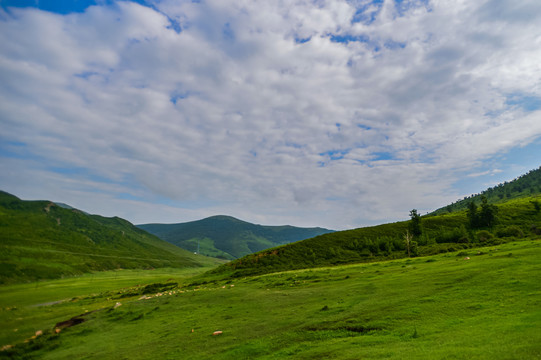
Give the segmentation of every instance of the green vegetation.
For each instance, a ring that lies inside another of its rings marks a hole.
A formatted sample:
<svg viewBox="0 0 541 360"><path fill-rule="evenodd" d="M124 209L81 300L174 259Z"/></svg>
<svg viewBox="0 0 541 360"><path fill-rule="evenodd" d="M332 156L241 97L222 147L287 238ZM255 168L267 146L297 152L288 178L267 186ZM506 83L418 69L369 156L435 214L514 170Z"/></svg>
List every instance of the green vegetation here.
<svg viewBox="0 0 541 360"><path fill-rule="evenodd" d="M113 305L120 301L124 301L126 294L137 293L142 293L149 289L156 288L156 283L168 283L190 277L208 270L208 267L176 269L170 268L163 268L152 270L119 270L98 272L69 278L8 285L0 286L0 346L22 342L39 330L49 329L57 323L63 321L81 313Z"/></svg>
<svg viewBox="0 0 541 360"><path fill-rule="evenodd" d="M23 201L12 195L0 191L0 284L58 278L92 272L116 269L174 267L172 268L195 267L219 263L214 259L195 255L157 238L134 226L127 221L117 217L109 218L86 214L77 210L61 207L49 201Z"/></svg>
<svg viewBox="0 0 541 360"><path fill-rule="evenodd" d="M482 203L479 212L477 206L474 201L471 201L468 206L467 215L469 221L469 225L471 229L482 228L492 228L496 224L497 220L497 214L498 210L497 206L488 203L487 197L483 196L481 198Z"/></svg>
<svg viewBox="0 0 541 360"><path fill-rule="evenodd" d="M531 197L541 194L541 166L537 169L533 170L509 182L500 183L496 186L487 189L478 194L471 195L439 209L431 214L438 215L458 211L466 210L470 206L471 202L478 203L482 201L482 197L486 198L489 204L495 204L518 198ZM536 208L541 212L541 203L537 202Z"/></svg>
<svg viewBox="0 0 541 360"><path fill-rule="evenodd" d="M409 225L409 230L411 233L413 237L418 237L422 235L421 221L421 217L419 213L418 213L416 209L414 209L410 211L410 215L411 219Z"/></svg>
<svg viewBox="0 0 541 360"><path fill-rule="evenodd" d="M475 211L475 222L473 227L467 210L447 214L418 217L411 213L412 220L327 234L295 243L268 249L230 262L214 270L215 275L239 277L280 271L363 262L370 262L408 257L408 249L405 237L408 232L414 230L412 221L417 221L422 231L418 231L416 236L410 240L410 256L422 256L507 242L526 236L536 236L541 226L541 212L537 211L534 205L538 198L526 197L508 201L497 206L484 202L479 212Z"/></svg>
<svg viewBox="0 0 541 360"><path fill-rule="evenodd" d="M0 297L3 325L0 331L0 344L15 346L0 352L0 356L31 359L157 359L329 359L533 359L541 356L541 287L538 280L541 275L541 240L525 240L425 257L294 271L235 279L214 280L211 274L203 275L208 283L200 286L188 286L192 279L167 273L172 279L155 278L160 283L178 282L179 287L148 296L121 297L124 293L139 292L146 285L113 291L106 280L95 279L98 294L82 295L71 301L35 307L34 303L73 296L73 292L55 298L49 287L67 280L45 281L37 288L32 284L17 284L19 292L9 295L4 290ZM134 270L131 274L145 276L150 271ZM38 297L34 302L24 294L35 292ZM40 329L44 334L24 343ZM117 272L120 280L125 271ZM223 332L213 337L215 331Z"/></svg>
<svg viewBox="0 0 541 360"><path fill-rule="evenodd" d="M205 255L231 260L249 254L272 247L302 240L333 231L321 228L302 228L290 226L265 226L248 223L229 216L214 216L202 220L176 224L145 224L136 226L162 239L187 250Z"/></svg>

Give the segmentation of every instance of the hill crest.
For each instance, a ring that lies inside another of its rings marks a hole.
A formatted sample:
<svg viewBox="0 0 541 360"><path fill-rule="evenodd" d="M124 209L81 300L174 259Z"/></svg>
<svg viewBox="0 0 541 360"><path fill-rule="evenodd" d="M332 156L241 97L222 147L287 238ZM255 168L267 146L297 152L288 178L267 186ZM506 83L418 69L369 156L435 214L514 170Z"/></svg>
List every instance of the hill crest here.
<svg viewBox="0 0 541 360"><path fill-rule="evenodd" d="M90 215L73 208L65 208L47 200L27 201L5 192L0 192L0 283L5 283L49 279L97 271L127 268L149 268L170 267L174 268L199 267L205 264L217 264L218 260L195 255L162 240L136 227L128 221L117 217L108 218L97 215Z"/></svg>
<svg viewBox="0 0 541 360"><path fill-rule="evenodd" d="M142 229L161 238L166 241L193 252L198 252L204 255L227 259L233 259L272 247L302 240L335 231L318 227L309 228L297 227L289 225L273 226L254 224L226 215L216 215L199 220L184 223L166 224L142 224L137 226Z"/></svg>

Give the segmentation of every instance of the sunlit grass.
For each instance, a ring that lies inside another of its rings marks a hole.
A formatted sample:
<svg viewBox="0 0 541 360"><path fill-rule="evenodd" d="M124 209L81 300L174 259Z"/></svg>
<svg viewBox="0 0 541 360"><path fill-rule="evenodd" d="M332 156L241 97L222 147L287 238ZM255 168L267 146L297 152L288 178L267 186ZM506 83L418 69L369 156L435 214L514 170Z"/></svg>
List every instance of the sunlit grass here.
<svg viewBox="0 0 541 360"><path fill-rule="evenodd" d="M115 292L113 272L94 279L95 283L102 283L99 296L42 307L39 311L52 313L49 318L30 312L36 308L25 307L29 317L38 316L42 329L51 329L62 314L64 321L87 310L104 309L86 316L84 323L65 329L58 335L43 336L29 354L41 359L105 358L147 359L284 359L410 359L529 359L541 356L541 262L541 242L531 240L469 250L467 254L456 252L421 258L293 271L229 280L212 281L200 286L184 286L173 292L143 300L138 296L120 299ZM133 272L122 278L122 286L136 285L138 278L162 283L172 279L182 284L189 284L188 274ZM73 293L63 289L61 294L70 296L78 291L89 294L91 278L86 277L79 286L73 278ZM17 344L20 354L30 351L32 345ZM11 298L24 300L25 292L22 287L19 294ZM43 295L40 300L53 298L50 291L48 296ZM211 335L218 330L224 331L220 336ZM112 309L115 302L121 302L122 306ZM27 284L27 297L33 289ZM57 287L62 288L60 279Z"/></svg>

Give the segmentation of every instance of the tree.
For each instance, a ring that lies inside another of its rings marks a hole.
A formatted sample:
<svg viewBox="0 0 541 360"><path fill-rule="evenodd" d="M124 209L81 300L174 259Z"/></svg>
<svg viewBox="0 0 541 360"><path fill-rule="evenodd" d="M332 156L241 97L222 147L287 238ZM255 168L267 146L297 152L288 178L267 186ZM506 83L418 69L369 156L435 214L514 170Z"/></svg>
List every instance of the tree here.
<svg viewBox="0 0 541 360"><path fill-rule="evenodd" d="M413 234L412 234L407 230L406 229L406 233L404 236L404 241L406 246L407 254L408 252L408 257L417 256L418 254L417 242L413 240Z"/></svg>
<svg viewBox="0 0 541 360"><path fill-rule="evenodd" d="M469 221L471 229L482 228L489 228L493 226L496 222L496 216L498 209L495 205L489 204L487 198L484 196L481 197L482 202L479 212L477 206L474 201L471 201L468 206L467 214Z"/></svg>
<svg viewBox="0 0 541 360"><path fill-rule="evenodd" d="M478 222L480 227L492 227L496 222L496 214L498 209L495 205L489 204L487 198L483 195L481 207L478 218Z"/></svg>
<svg viewBox="0 0 541 360"><path fill-rule="evenodd" d="M468 205L467 215L471 229L473 229L477 228L479 223L477 211L477 206L474 201L471 201Z"/></svg>
<svg viewBox="0 0 541 360"><path fill-rule="evenodd" d="M421 217L416 209L414 209L410 211L410 215L411 219L408 225L413 237L417 237L421 235L422 234L421 223Z"/></svg>

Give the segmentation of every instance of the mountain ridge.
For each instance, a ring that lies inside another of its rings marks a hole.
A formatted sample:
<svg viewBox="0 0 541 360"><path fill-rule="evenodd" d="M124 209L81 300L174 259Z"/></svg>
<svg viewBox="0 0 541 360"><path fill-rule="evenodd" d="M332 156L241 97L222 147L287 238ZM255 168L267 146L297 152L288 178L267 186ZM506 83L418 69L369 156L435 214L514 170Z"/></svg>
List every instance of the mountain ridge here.
<svg viewBox="0 0 541 360"><path fill-rule="evenodd" d="M254 224L226 215L215 215L199 220L181 223L167 224L154 223L148 224L140 224L136 226L157 236L166 241L193 252L198 252L205 255L228 259L233 259L268 248L305 239L334 231L318 227L307 228L288 225L275 226Z"/></svg>

